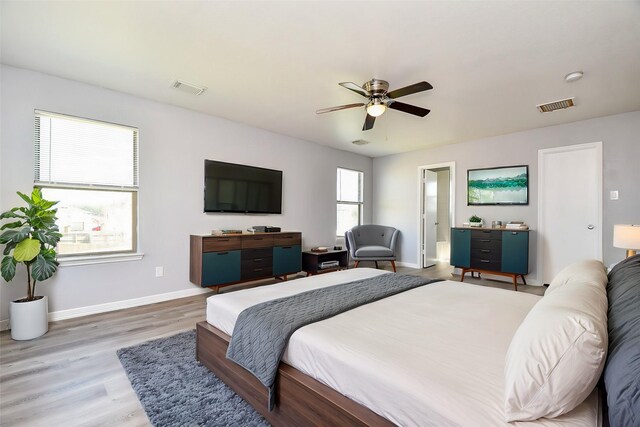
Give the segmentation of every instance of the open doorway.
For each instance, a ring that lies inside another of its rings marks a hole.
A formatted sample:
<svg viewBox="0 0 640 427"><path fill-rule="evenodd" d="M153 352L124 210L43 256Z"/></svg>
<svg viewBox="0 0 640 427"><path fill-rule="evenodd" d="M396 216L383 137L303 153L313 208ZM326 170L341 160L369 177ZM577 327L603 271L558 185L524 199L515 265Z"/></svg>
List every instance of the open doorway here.
<svg viewBox="0 0 640 427"><path fill-rule="evenodd" d="M448 162L419 167L419 225L420 235L418 251L418 256L420 267L425 268L435 265L437 261L444 262L450 261L450 230L454 222L455 178L455 162Z"/></svg>

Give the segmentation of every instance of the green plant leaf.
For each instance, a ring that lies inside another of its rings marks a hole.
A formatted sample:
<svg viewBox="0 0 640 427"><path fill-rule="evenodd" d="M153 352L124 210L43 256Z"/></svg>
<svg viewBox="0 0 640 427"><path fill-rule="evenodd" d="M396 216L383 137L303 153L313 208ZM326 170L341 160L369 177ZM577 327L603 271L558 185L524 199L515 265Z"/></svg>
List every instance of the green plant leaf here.
<svg viewBox="0 0 640 427"><path fill-rule="evenodd" d="M18 243L24 240L29 237L29 235L31 232L31 226L27 225L20 230L16 230L16 233L12 239L12 241Z"/></svg>
<svg viewBox="0 0 640 427"><path fill-rule="evenodd" d="M30 207L34 205L33 200L24 194L18 191L17 193Z"/></svg>
<svg viewBox="0 0 640 427"><path fill-rule="evenodd" d="M13 208L10 210L5 212L0 215L0 219L13 218L24 218L24 214L15 213L18 212L22 212L21 208L15 207L17 208Z"/></svg>
<svg viewBox="0 0 640 427"><path fill-rule="evenodd" d="M17 264L15 259L11 256L5 256L2 260L0 269L2 277L8 282L14 278L16 271L16 266Z"/></svg>
<svg viewBox="0 0 640 427"><path fill-rule="evenodd" d="M8 229L6 228L13 229L14 229L21 226L24 223L21 221L14 221L16 222L7 223L3 225L0 229L1 230Z"/></svg>
<svg viewBox="0 0 640 427"><path fill-rule="evenodd" d="M31 199L34 205L39 205L42 200L42 196L41 189L38 187L34 187L31 194Z"/></svg>
<svg viewBox="0 0 640 427"><path fill-rule="evenodd" d="M37 230L32 233L33 237L41 241L41 242L55 247L59 241L62 236L60 233L55 232L47 230Z"/></svg>
<svg viewBox="0 0 640 427"><path fill-rule="evenodd" d="M14 247L15 249L16 243L11 241L7 243L6 243L5 247L3 251L3 255L9 255L12 249L13 251Z"/></svg>
<svg viewBox="0 0 640 427"><path fill-rule="evenodd" d="M54 275L57 269L58 262L42 255L38 255L35 260L31 265L31 274L34 280L39 281L43 281L49 278Z"/></svg>
<svg viewBox="0 0 640 427"><path fill-rule="evenodd" d="M13 256L17 262L28 262L33 260L40 252L40 247L41 243L38 239L28 238L23 240L17 244L14 250Z"/></svg>
<svg viewBox="0 0 640 427"><path fill-rule="evenodd" d="M7 230L0 235L0 244L5 244L14 240L12 239L18 234L19 230Z"/></svg>

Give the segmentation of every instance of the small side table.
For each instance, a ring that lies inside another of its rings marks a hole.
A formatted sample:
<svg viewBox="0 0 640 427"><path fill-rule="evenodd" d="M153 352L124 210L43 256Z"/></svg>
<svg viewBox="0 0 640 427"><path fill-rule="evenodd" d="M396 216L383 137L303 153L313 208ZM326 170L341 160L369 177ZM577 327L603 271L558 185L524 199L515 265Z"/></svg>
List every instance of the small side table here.
<svg viewBox="0 0 640 427"><path fill-rule="evenodd" d="M302 270L306 272L307 276L344 269L348 268L348 254L347 250L334 250L330 249L325 252L302 251ZM321 264L327 261L338 261L338 266L329 268L321 268Z"/></svg>

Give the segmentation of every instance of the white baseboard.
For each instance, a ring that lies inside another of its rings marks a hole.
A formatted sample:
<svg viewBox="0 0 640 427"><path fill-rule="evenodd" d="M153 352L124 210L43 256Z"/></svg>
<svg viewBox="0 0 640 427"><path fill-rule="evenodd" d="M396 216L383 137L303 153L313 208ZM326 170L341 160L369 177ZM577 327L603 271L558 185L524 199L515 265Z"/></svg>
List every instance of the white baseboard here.
<svg viewBox="0 0 640 427"><path fill-rule="evenodd" d="M102 313L112 311L151 304L161 302L212 292L209 288L193 288L161 294L150 295L143 297L89 306L57 311L49 313L48 317L49 321L55 321ZM9 329L9 319L0 320L0 332Z"/></svg>
<svg viewBox="0 0 640 427"><path fill-rule="evenodd" d="M421 267L419 265L415 263L401 262L396 261L396 265L402 267L416 268L417 269Z"/></svg>

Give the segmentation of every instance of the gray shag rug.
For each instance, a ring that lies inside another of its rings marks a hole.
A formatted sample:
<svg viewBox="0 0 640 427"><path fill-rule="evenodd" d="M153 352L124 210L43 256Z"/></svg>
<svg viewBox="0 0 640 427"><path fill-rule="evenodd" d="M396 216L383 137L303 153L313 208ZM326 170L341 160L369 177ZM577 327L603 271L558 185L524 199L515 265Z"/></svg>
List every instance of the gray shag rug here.
<svg viewBox="0 0 640 427"><path fill-rule="evenodd" d="M117 354L137 395L151 423L156 427L175 426L269 426L262 416L210 371L195 359L195 331L189 331L169 337L147 342L140 345L118 350Z"/></svg>

